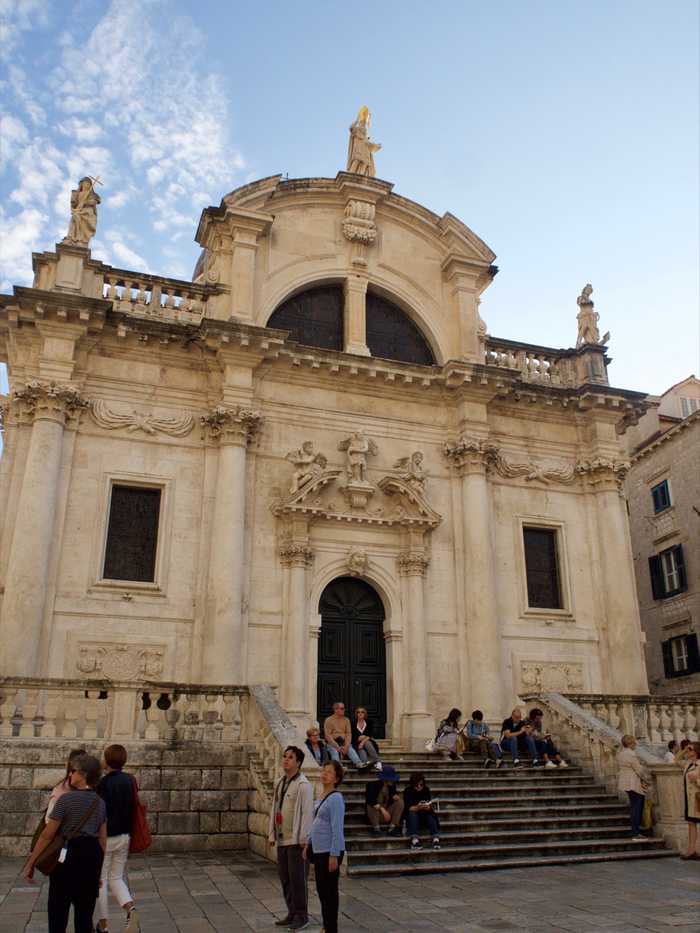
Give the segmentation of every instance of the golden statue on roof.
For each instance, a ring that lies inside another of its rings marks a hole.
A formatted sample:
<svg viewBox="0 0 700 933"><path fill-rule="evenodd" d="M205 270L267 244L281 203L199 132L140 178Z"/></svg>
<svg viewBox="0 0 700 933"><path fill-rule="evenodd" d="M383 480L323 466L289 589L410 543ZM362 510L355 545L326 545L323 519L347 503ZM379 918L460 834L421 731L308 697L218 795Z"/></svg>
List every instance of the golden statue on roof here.
<svg viewBox="0 0 700 933"><path fill-rule="evenodd" d="M371 114L367 106L361 106L356 119L350 127L350 134L347 163L347 172L374 178L376 174L374 162L374 153L382 149L381 144L371 142L368 135L369 127L371 123Z"/></svg>

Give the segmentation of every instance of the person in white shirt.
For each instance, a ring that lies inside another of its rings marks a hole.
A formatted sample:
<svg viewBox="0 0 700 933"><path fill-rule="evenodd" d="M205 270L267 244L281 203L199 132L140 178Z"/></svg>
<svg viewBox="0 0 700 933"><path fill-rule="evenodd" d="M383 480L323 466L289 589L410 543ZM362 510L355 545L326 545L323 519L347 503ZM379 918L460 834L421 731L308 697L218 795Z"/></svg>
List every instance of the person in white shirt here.
<svg viewBox="0 0 700 933"><path fill-rule="evenodd" d="M664 755L664 762L667 763L672 764L676 763L676 756L679 750L678 744L675 739L668 742L667 751Z"/></svg>

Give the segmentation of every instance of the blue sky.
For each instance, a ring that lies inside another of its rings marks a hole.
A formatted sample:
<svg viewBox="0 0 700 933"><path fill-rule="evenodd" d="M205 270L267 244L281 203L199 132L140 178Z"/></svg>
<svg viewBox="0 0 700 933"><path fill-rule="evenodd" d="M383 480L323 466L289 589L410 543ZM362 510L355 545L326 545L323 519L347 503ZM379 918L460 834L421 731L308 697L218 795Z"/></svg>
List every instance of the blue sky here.
<svg viewBox="0 0 700 933"><path fill-rule="evenodd" d="M0 0L3 116L0 128L0 291L31 281L31 251L50 248L67 230L69 190L84 173L99 174L105 182L94 255L117 266L189 278L198 250L193 238L200 210L245 181L280 172L292 177L331 176L344 167L348 126L361 103L373 110L373 137L384 145L377 158L378 175L439 214L448 209L470 226L498 254L499 275L484 297L481 313L493 335L554 346L571 346L576 336L576 296L590 280L603 331L612 331L610 378L615 385L658 393L692 372L700 375L698 313L698 3L682 0L667 4L637 0L574 2L380 2L363 6L334 2L237 2L233 0Z"/></svg>

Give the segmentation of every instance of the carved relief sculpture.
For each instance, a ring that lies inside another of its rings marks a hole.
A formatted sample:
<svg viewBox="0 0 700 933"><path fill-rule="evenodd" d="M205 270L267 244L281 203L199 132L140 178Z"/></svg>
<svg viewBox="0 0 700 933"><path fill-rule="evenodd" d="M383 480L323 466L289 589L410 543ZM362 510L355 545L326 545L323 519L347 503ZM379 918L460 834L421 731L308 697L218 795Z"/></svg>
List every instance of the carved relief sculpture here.
<svg viewBox="0 0 700 933"><path fill-rule="evenodd" d="M71 217L68 232L62 243L87 247L91 239L95 235L97 224L97 207L101 200L94 187L96 183L101 183L99 179L86 176L80 180L78 187L71 192Z"/></svg>
<svg viewBox="0 0 700 933"><path fill-rule="evenodd" d="M368 131L371 120L371 115L367 107L363 106L360 110L356 119L351 126L348 150L347 167L347 172L370 177L375 177L374 153L381 149L381 145L370 141L368 135Z"/></svg>
<svg viewBox="0 0 700 933"><path fill-rule="evenodd" d="M350 576L361 576L366 572L368 564L368 558L366 553L362 550L353 550L349 552L347 559L347 571Z"/></svg>
<svg viewBox="0 0 700 933"><path fill-rule="evenodd" d="M295 467L290 486L290 493L294 494L312 480L323 473L327 465L327 459L324 454L314 452L314 446L312 441L305 441L299 450L287 452L286 457Z"/></svg>
<svg viewBox="0 0 700 933"><path fill-rule="evenodd" d="M91 403L90 412L95 423L104 429L111 430L123 428L130 432L141 431L150 435L161 433L175 437L183 437L190 433L194 425L194 419L192 415L187 414L169 417L161 416L155 416L150 412L140 413L134 410L128 413L118 412L108 406L104 400L96 400Z"/></svg>
<svg viewBox="0 0 700 933"><path fill-rule="evenodd" d="M400 477L420 491L424 490L426 475L425 471L422 466L424 457L423 451L415 451L409 456L401 458L395 462L394 467Z"/></svg>
<svg viewBox="0 0 700 933"><path fill-rule="evenodd" d="M599 314L594 311L594 303L591 298L592 288L590 283L583 287L581 295L577 299L579 310L577 317L578 325L578 335L576 345L577 348L589 344L600 344L600 336L598 326Z"/></svg>
<svg viewBox="0 0 700 933"><path fill-rule="evenodd" d="M370 245L376 240L377 230L375 223L375 204L354 199L349 199L345 208L345 218L342 224L343 233L347 240L359 242L366 245Z"/></svg>
<svg viewBox="0 0 700 933"><path fill-rule="evenodd" d="M374 441L365 437L363 432L354 432L352 435L339 443L338 450L346 452L347 458L346 470L349 480L353 483L366 483L367 455L376 455L378 451L377 446Z"/></svg>
<svg viewBox="0 0 700 933"><path fill-rule="evenodd" d="M521 682L524 689L536 691L571 692L578 692L584 690L583 664L570 662L521 661Z"/></svg>
<svg viewBox="0 0 700 933"><path fill-rule="evenodd" d="M76 662L76 669L84 675L115 681L145 680L158 679L162 676L164 667L165 646L152 646L94 643L84 643L79 646Z"/></svg>

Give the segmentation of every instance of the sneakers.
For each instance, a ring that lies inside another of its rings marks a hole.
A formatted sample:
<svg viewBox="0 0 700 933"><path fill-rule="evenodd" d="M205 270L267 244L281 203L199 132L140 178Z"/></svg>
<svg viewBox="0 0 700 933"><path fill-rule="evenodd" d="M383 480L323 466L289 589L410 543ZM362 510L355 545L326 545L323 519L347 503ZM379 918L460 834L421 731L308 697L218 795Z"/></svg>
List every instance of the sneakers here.
<svg viewBox="0 0 700 933"><path fill-rule="evenodd" d="M413 837L411 841L410 847L411 851L417 851L422 850L423 847L420 841L417 837Z"/></svg>
<svg viewBox="0 0 700 933"><path fill-rule="evenodd" d="M124 933L140 933L141 927L136 909L132 908L127 915L127 921Z"/></svg>
<svg viewBox="0 0 700 933"><path fill-rule="evenodd" d="M372 832L376 835L380 835L382 831L380 826L378 825L374 825L376 826L372 826Z"/></svg>
<svg viewBox="0 0 700 933"><path fill-rule="evenodd" d="M486 768L488 768L489 767L491 763L491 759L490 758L486 758L483 763L483 767Z"/></svg>
<svg viewBox="0 0 700 933"><path fill-rule="evenodd" d="M440 841L439 837L434 837L432 841L432 848L435 850L439 850L441 847Z"/></svg>
<svg viewBox="0 0 700 933"><path fill-rule="evenodd" d="M551 769L556 768L556 764L552 761L550 760L546 762L544 767L547 769Z"/></svg>
<svg viewBox="0 0 700 933"><path fill-rule="evenodd" d="M377 761L374 766L375 771L381 771L383 767L382 763L381 761Z"/></svg>
<svg viewBox="0 0 700 933"><path fill-rule="evenodd" d="M503 758L499 758L496 762L496 769L500 768L503 764L504 762Z"/></svg>
<svg viewBox="0 0 700 933"><path fill-rule="evenodd" d="M288 927L293 920L293 917L288 915L288 916L282 919L275 921L275 926L282 927Z"/></svg>
<svg viewBox="0 0 700 933"><path fill-rule="evenodd" d="M542 763L540 759L537 758L532 760L532 767L541 767Z"/></svg>
<svg viewBox="0 0 700 933"><path fill-rule="evenodd" d="M569 767L567 763L564 759L561 759L558 766L561 768L567 768Z"/></svg>
<svg viewBox="0 0 700 933"><path fill-rule="evenodd" d="M392 826L390 830L389 831L388 835L393 837L400 836L402 835L401 828L398 826Z"/></svg>
<svg viewBox="0 0 700 933"><path fill-rule="evenodd" d="M307 917L306 919L297 919L292 921L288 926L288 930L293 931L297 931L305 929L310 926L310 921Z"/></svg>
<svg viewBox="0 0 700 933"><path fill-rule="evenodd" d="M518 768L520 765L520 760L517 758L513 760L513 766L514 768Z"/></svg>
<svg viewBox="0 0 700 933"><path fill-rule="evenodd" d="M646 836L640 835L636 835L632 837L632 841L648 841Z"/></svg>

